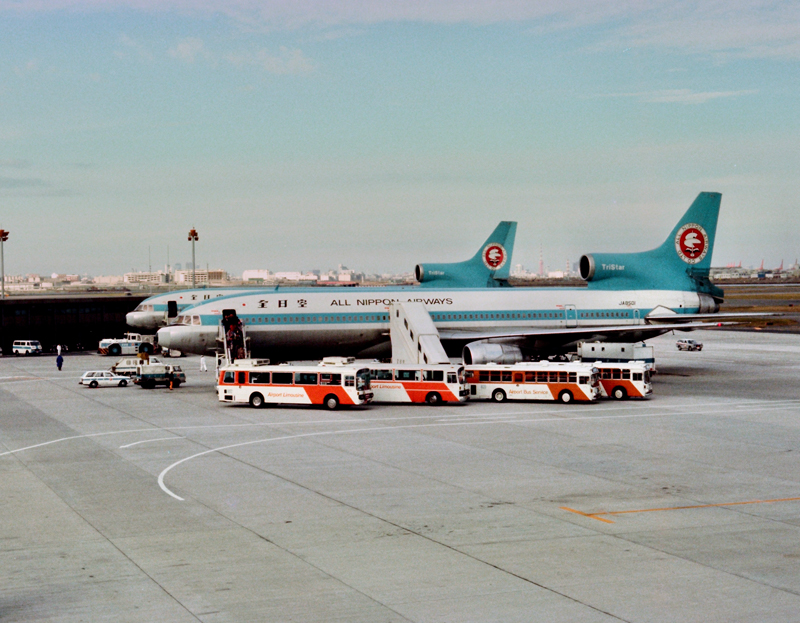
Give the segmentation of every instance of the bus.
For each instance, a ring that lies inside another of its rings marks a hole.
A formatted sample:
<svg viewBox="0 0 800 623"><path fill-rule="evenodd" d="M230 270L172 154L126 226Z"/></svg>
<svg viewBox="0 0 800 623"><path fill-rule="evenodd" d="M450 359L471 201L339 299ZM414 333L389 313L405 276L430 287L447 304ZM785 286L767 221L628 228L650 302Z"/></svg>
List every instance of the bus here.
<svg viewBox="0 0 800 623"><path fill-rule="evenodd" d="M559 362L541 361L539 362L523 362L506 365L497 364L469 365L466 369L466 377L471 399L490 399L496 402L503 402L507 400L557 400L567 404L576 401L595 402L600 393L597 368L593 364L577 362Z"/></svg>
<svg viewBox="0 0 800 623"><path fill-rule="evenodd" d="M426 403L430 405L436 405L446 402L465 402L469 397L469 391L465 381L464 366L459 364L409 364L369 363L371 389L374 395L373 402L418 403Z"/></svg>
<svg viewBox="0 0 800 623"><path fill-rule="evenodd" d="M219 402L248 403L255 408L261 408L268 404L289 404L322 405L331 411L342 405L360 405L369 403L372 399L369 368L351 365L290 365L286 364L270 365L268 360L241 359L220 368L217 389Z"/></svg>
<svg viewBox="0 0 800 623"><path fill-rule="evenodd" d="M618 400L623 400L629 398L637 398L646 399L652 397L651 372L647 363L642 361L612 362L597 361L592 364L599 370L600 396L606 398L611 397Z"/></svg>

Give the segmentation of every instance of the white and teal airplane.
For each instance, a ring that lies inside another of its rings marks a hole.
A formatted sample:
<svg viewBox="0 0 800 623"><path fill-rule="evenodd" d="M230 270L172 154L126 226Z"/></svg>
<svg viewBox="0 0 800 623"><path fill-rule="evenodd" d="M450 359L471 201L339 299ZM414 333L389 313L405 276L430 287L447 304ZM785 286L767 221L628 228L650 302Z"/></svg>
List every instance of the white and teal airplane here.
<svg viewBox="0 0 800 623"><path fill-rule="evenodd" d="M443 287L497 287L508 286L509 264L506 260L512 254L516 228L516 222L501 222L483 244L480 251L469 261L456 264L428 265L427 272L424 278L426 283L435 283ZM212 300L237 295L275 292L276 288L251 287L213 288L206 288L172 291L151 296L143 301L132 311L125 316L127 324L143 333L151 333L175 321L186 308ZM486 261L495 264L495 268L485 267L481 257L482 250L486 250L491 257Z"/></svg>
<svg viewBox="0 0 800 623"><path fill-rule="evenodd" d="M462 263L418 265L416 271L420 286L340 288L270 288L224 296L196 304L183 310L176 322L157 331L160 346L198 354L219 351L219 326L223 315L233 311L244 324L252 356L283 360L313 359L329 355L384 357L391 355L388 307L392 301L423 303L440 334L442 344L450 355L463 355L466 363L514 362L535 354L567 350L579 340L641 341L672 330L687 330L708 325L702 321L736 319L744 315L718 314L723 292L708 280L721 197L719 193L701 192L662 245L648 252L584 255L580 261L581 276L587 281L587 287L561 288L508 287L507 278L515 223L503 222L474 258Z"/></svg>

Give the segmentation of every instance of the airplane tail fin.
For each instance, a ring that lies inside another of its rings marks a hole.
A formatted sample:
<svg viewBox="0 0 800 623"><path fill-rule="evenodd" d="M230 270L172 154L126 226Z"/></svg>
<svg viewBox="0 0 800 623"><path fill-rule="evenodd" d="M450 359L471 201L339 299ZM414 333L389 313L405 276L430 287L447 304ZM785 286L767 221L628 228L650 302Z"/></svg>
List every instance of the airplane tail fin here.
<svg viewBox="0 0 800 623"><path fill-rule="evenodd" d="M662 245L650 251L624 254L598 254L584 255L580 261L581 276L589 282L590 287L598 289L646 289L694 291L708 294L715 298L722 298L722 291L711 284L708 279L721 200L721 193L701 192L674 228Z"/></svg>
<svg viewBox="0 0 800 623"><path fill-rule="evenodd" d="M470 259L462 262L442 264L418 264L415 269L415 276L422 286L449 287L507 287L517 223L512 221L502 221L487 239L475 255Z"/></svg>

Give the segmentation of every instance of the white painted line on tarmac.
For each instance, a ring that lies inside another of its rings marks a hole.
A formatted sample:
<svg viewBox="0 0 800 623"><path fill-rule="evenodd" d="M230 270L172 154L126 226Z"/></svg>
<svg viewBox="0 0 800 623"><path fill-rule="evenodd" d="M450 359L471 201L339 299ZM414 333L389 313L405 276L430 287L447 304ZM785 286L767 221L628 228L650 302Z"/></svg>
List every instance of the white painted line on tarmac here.
<svg viewBox="0 0 800 623"><path fill-rule="evenodd" d="M175 462L163 470L158 477L159 487L167 494L179 501L186 501L166 486L164 482L165 476L174 468L191 460L213 453L255 444L312 437L330 436L344 434L379 432L391 432L397 430L453 426L475 426L501 423L506 424L558 422L612 420L645 417L649 418L679 415L708 415L730 417L730 413L710 413L706 408L701 411L689 411L677 413L647 413L599 416L583 416L571 418L548 418L493 421L456 421L401 425L351 429L335 431L322 431L248 441L207 450L190 456ZM782 406L778 406L775 410L796 408L800 401L794 400ZM716 405L722 408L730 405Z"/></svg>
<svg viewBox="0 0 800 623"><path fill-rule="evenodd" d="M179 437L173 436L171 437L167 437L140 441L120 446L118 447L121 449L128 448L137 445L154 442L161 441L167 441L172 440L185 439L185 437Z"/></svg>

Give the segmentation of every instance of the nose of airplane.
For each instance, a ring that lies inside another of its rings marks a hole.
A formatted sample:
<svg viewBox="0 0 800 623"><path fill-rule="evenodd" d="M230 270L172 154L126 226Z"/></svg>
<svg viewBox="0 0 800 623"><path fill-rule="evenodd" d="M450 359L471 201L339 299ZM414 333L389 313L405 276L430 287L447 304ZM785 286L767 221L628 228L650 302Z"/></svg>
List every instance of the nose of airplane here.
<svg viewBox="0 0 800 623"><path fill-rule="evenodd" d="M162 348L168 348L177 349L177 340L174 331L175 327L166 327L159 329L157 333L158 343Z"/></svg>

